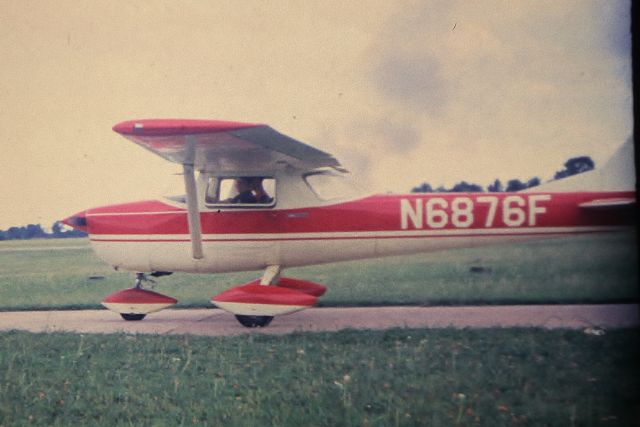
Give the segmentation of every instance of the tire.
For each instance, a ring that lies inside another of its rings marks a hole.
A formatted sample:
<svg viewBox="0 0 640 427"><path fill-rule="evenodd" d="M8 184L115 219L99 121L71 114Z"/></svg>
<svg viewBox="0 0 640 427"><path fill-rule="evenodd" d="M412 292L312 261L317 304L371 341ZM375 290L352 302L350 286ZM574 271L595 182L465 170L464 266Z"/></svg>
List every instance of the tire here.
<svg viewBox="0 0 640 427"><path fill-rule="evenodd" d="M146 314L126 313L121 313L121 316L124 320L129 321L139 321L145 318Z"/></svg>
<svg viewBox="0 0 640 427"><path fill-rule="evenodd" d="M239 323L248 328L265 327L270 324L273 319L273 316L259 316L239 315L235 316Z"/></svg>

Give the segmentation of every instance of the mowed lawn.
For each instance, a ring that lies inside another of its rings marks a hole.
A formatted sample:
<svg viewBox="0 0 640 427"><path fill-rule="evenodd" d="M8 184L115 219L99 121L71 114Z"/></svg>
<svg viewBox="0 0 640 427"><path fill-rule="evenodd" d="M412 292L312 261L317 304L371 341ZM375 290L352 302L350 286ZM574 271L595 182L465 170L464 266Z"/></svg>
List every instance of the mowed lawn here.
<svg viewBox="0 0 640 427"><path fill-rule="evenodd" d="M247 335L233 338L166 336L43 334L0 332L0 425L87 426L128 425L181 426L185 425L238 426L637 426L639 411L639 334L637 330L616 330L597 336L582 331L523 329L463 330L397 329L388 331L351 331L280 336Z"/></svg>
<svg viewBox="0 0 640 427"><path fill-rule="evenodd" d="M268 336L251 334L237 337L217 337L0 332L0 426L134 425L315 426L590 426L635 426L640 415L640 332L636 329L607 330L601 335L579 330L546 330L531 328L471 330L423 329L365 330ZM631 235L612 234L526 243L293 269L286 274L327 284L329 291L321 301L325 305L510 303L636 301L638 294L635 238ZM104 295L132 285L133 274L113 271L94 256L86 240L0 242L0 306L3 310L96 307ZM222 290L258 277L260 272L212 275L177 274L159 279L156 290L179 298L181 306L209 306L209 298Z"/></svg>
<svg viewBox="0 0 640 427"><path fill-rule="evenodd" d="M326 285L328 290L319 306L476 304L632 301L638 298L637 278L638 274L635 235L630 232L533 241L523 243L454 250L411 256L349 262L290 269L284 275L310 280ZM133 285L134 273L115 271L96 257L85 239L0 242L0 310L63 308L96 308L104 297L113 292ZM211 297L229 288L259 277L261 272L199 275L180 273L158 279L155 290L179 299L178 307L209 307Z"/></svg>

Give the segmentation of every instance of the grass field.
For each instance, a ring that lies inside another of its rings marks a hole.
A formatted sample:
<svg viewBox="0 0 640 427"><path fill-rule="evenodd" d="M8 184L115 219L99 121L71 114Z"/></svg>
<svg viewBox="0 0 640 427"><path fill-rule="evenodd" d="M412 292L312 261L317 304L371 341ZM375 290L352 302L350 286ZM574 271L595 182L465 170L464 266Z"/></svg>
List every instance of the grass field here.
<svg viewBox="0 0 640 427"><path fill-rule="evenodd" d="M328 292L320 301L320 305L331 306L410 304L529 303L629 301L638 298L637 278L638 274L635 237L631 234L608 234L536 241L520 244L457 250L395 258L349 262L287 270L285 275L311 280L328 286ZM133 286L133 273L114 271L95 256L84 239L0 242L0 310L59 308L96 308L104 297L114 291ZM178 298L180 307L210 307L209 298L228 288L259 277L261 272L199 275L180 273L158 279L157 291ZM471 272L472 267L481 267L482 272Z"/></svg>
<svg viewBox="0 0 640 427"><path fill-rule="evenodd" d="M638 425L640 374L638 365L640 336L637 330L613 330L600 337L578 331L547 331L535 329L501 329L492 330L427 330L345 331L337 333L297 334L280 337L253 335L231 338L212 338L177 336L149 336L0 333L0 426L29 425L168 425L281 426L335 426L514 425L543 426Z"/></svg>
<svg viewBox="0 0 640 427"><path fill-rule="evenodd" d="M39 334L0 331L0 427L19 425L128 425L323 426L523 425L530 426L635 426L640 415L639 330L612 330L599 337L579 331L528 329L451 330L398 329L387 331L350 331L273 336L251 335L229 338L170 336ZM330 287L321 304L327 305L591 302L638 300L635 238L629 235L613 234L532 242L524 244L460 250L398 258L352 262L287 270L287 275L317 281ZM100 300L113 291L131 286L133 274L113 271L94 256L85 240L0 242L0 310L97 307ZM175 274L161 279L157 290L180 299L182 306L208 306L211 295L259 276L258 272L214 275Z"/></svg>

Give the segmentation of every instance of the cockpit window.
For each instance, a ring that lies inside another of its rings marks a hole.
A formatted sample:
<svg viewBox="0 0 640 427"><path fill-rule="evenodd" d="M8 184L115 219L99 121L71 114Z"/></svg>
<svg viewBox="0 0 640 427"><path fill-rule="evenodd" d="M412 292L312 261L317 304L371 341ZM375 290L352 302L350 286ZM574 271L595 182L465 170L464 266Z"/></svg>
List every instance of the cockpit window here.
<svg viewBox="0 0 640 427"><path fill-rule="evenodd" d="M275 205L276 199L276 186L275 179L271 177L211 177L208 182L205 199L207 206L240 207L270 207Z"/></svg>
<svg viewBox="0 0 640 427"><path fill-rule="evenodd" d="M347 178L344 173L339 173L329 170L323 170L310 173L304 176L304 180L314 193L321 199L327 201L353 198L359 195L359 190L350 179Z"/></svg>

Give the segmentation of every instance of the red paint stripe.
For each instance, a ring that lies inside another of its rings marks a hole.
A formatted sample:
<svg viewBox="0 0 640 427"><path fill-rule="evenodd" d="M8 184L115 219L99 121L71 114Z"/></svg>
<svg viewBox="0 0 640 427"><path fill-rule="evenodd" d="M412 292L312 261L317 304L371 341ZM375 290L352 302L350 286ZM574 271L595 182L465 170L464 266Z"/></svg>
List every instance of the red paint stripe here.
<svg viewBox="0 0 640 427"><path fill-rule="evenodd" d="M484 193L452 195L448 194L407 195L403 196L375 196L334 205L286 210L270 209L246 211L228 210L220 212L210 211L201 213L202 234L276 234L369 231L399 231L401 226L400 199L409 200L412 206L421 205L423 229L427 230L424 217L426 201L435 197L447 200L450 206L456 198L464 197L473 200L474 205L472 229L482 228L487 221L489 204L477 201L477 197L490 197L496 199L498 207L491 222L491 229L505 228L509 225L504 223L502 201L506 197L527 197L531 194L503 194L497 195ZM175 207L157 202L143 202L89 210L87 216L90 235L106 234L117 235L189 234L186 212L169 214L169 210L175 212ZM553 193L551 201L539 203L546 210L536 216L536 227L609 226L630 223L625 212L588 210L579 208L580 204L601 198L629 196L628 191L607 193ZM442 230L458 230L451 220L453 211L447 207L448 222ZM522 207L527 216L526 227L530 213L527 207ZM303 212L305 217L295 217ZM415 229L410 222L409 230ZM160 212L155 215L148 212Z"/></svg>

